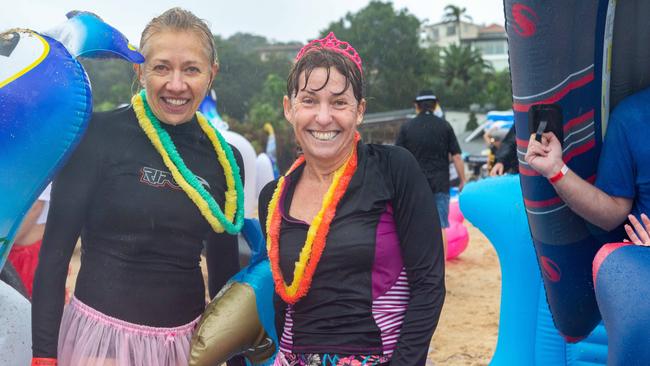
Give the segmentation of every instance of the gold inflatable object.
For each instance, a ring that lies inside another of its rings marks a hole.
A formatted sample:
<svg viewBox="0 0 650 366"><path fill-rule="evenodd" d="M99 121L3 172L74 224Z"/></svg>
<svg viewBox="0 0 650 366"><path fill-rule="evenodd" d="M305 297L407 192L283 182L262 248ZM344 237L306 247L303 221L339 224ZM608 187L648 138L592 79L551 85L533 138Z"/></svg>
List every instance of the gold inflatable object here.
<svg viewBox="0 0 650 366"><path fill-rule="evenodd" d="M189 366L209 366L220 365L236 354L243 354L251 363L260 363L270 358L276 349L273 343L266 335L258 316L255 295L252 287L245 283L231 282L225 286L207 307L199 322L191 341L190 359Z"/></svg>

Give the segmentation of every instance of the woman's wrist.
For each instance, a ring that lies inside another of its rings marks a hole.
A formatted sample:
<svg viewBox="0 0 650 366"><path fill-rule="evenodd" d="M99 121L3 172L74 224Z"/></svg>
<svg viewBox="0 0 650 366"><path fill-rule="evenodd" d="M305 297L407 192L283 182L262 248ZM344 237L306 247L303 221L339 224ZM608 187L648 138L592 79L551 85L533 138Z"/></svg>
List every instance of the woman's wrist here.
<svg viewBox="0 0 650 366"><path fill-rule="evenodd" d="M31 366L57 366L57 359L55 358L45 358L35 357L33 358L32 359Z"/></svg>

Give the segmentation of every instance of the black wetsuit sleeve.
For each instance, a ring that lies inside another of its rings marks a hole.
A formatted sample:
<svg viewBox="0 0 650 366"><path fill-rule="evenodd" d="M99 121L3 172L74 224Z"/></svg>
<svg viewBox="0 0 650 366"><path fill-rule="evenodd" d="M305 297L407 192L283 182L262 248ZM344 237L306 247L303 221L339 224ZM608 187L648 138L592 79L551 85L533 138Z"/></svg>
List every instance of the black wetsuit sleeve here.
<svg viewBox="0 0 650 366"><path fill-rule="evenodd" d="M238 240L237 235L231 235L226 232L218 233L211 231L208 236L206 247L206 257L208 273L208 286L210 298L214 298L219 291L233 275L239 271L239 261ZM239 151L231 145L231 148L240 171L242 184L245 182L245 177L243 160Z"/></svg>
<svg viewBox="0 0 650 366"><path fill-rule="evenodd" d="M65 286L70 260L84 223L87 211L93 197L93 190L99 181L102 163L102 140L108 138L98 131L98 126L91 121L85 135L67 163L53 181L50 206L42 245L39 256L39 262L34 279L32 313L32 345L34 357L56 358L57 352L58 335L64 304Z"/></svg>
<svg viewBox="0 0 650 366"><path fill-rule="evenodd" d="M238 239L236 235L231 235L225 232L221 233L211 232L206 243L206 257L208 272L208 284L210 297L213 298L232 276L239 271Z"/></svg>
<svg viewBox="0 0 650 366"><path fill-rule="evenodd" d="M268 206L269 204L277 184L277 180L270 182L261 190L258 202L258 215L260 223L262 230L263 236L266 240L267 231L266 233L266 223L268 212Z"/></svg>
<svg viewBox="0 0 650 366"><path fill-rule="evenodd" d="M410 298L397 347L392 357L391 365L410 366L425 365L430 340L437 325L445 297L444 270L444 255L441 231L438 215L431 190L415 159L405 149L399 148L393 151L390 158L390 173L394 191L394 215L410 289Z"/></svg>

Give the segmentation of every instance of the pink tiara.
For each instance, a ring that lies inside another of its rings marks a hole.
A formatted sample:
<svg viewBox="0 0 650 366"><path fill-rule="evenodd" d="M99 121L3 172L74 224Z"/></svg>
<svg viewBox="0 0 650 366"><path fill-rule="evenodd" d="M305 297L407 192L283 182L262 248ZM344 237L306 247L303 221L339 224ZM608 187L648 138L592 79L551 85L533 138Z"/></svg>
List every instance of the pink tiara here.
<svg viewBox="0 0 650 366"><path fill-rule="evenodd" d="M302 56L313 49L330 49L347 57L357 66L359 70L363 73L362 66L362 60L356 51L348 42L340 41L336 38L333 32L330 32L325 38L313 40L300 50L296 57L296 61L302 58Z"/></svg>

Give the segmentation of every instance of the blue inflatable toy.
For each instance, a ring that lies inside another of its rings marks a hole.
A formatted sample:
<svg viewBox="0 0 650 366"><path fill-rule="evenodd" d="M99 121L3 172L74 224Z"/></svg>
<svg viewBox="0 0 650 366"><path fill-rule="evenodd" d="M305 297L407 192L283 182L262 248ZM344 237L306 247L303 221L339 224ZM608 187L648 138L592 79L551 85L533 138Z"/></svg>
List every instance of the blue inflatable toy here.
<svg viewBox="0 0 650 366"><path fill-rule="evenodd" d="M211 123L215 127L221 130L228 130L228 123L223 120L220 115L217 108L217 99L216 94L214 90L210 90L210 93L206 95L199 106L199 110Z"/></svg>
<svg viewBox="0 0 650 366"><path fill-rule="evenodd" d="M586 337L600 321L601 315L597 304L592 277L592 262L602 243L624 239L622 233L612 235L600 232L574 213L558 196L549 182L529 167L523 160L533 127L530 118L531 109L538 104L553 104L561 110L561 124L556 134L562 141L563 159L570 169L587 181L594 182L603 137L606 131L610 110L625 97L650 85L650 47L650 24L644 20L650 11L650 3L642 0L615 1L611 0L586 1L576 0L505 0L504 5L508 38L517 141L523 197L538 264L541 271L547 298L556 327L568 342L576 342Z"/></svg>
<svg viewBox="0 0 650 366"><path fill-rule="evenodd" d="M610 335L608 365L646 365L650 357L650 347L648 347L648 325L650 325L650 307L643 302L650 297L650 287L648 280L650 273L650 248L626 243L606 244L598 253L594 262L594 280L597 299L603 317L603 321Z"/></svg>
<svg viewBox="0 0 650 366"><path fill-rule="evenodd" d="M3 265L12 245L13 238L23 217L39 194L66 160L85 131L92 107L91 88L86 74L76 57L121 57L131 62L142 63L144 59L122 34L92 13L70 12L66 22L51 31L42 33L21 29L10 30L0 34L0 178L0 196L2 200L0 207L0 269Z"/></svg>
<svg viewBox="0 0 650 366"><path fill-rule="evenodd" d="M583 219L575 214L558 196L550 183L527 165L523 158L531 132L529 125L529 110L535 104L555 104L560 107L563 115L564 161L577 174L592 181L595 176L602 137L601 114L601 81L603 50L606 45L603 40L608 1L571 1L557 0L547 1L531 0L521 1L505 0L506 28L508 33L517 144L520 151L520 170L523 196L533 241L546 290L546 295L557 329L571 343L587 336L600 321L591 279L591 263L600 245Z"/></svg>
<svg viewBox="0 0 650 366"><path fill-rule="evenodd" d="M235 355L243 354L248 365L272 365L278 342L274 321L274 308L273 304L274 286L264 239L262 235L260 223L255 219L245 219L242 232L251 250L250 264L233 276L207 307L199 322L192 338L189 361L189 366L203 366L220 365Z"/></svg>
<svg viewBox="0 0 650 366"><path fill-rule="evenodd" d="M496 251L500 262L502 283L499 328L499 334L495 352L490 365L495 366L526 365L589 366L605 365L607 357L607 337L603 326L598 326L588 338L578 343L568 343L560 334L554 325L546 298L529 229L518 175L508 175L500 177L485 179L467 185L460 196L460 207L466 218L490 240Z"/></svg>
<svg viewBox="0 0 650 366"><path fill-rule="evenodd" d="M523 159L533 127L529 120L531 108L540 104L555 104L561 110L562 124L558 132L562 135L564 161L577 174L589 181L595 180L598 159L610 112L624 98L650 86L650 23L644 20L650 12L650 2L639 0L618 1L612 0L583 1L577 0L504 0L508 37L522 197L512 201L517 185L511 177L487 180L467 187L461 196L461 207L467 218L492 240L501 261L503 276L501 322L497 348L492 365L561 365L647 365L650 313L642 303L650 292L647 277L650 266L648 248L612 243L601 248L603 242L622 240L623 233L602 233L573 213L558 196L548 181L530 168ZM621 103L620 108L635 108L649 115L647 98L643 103ZM495 231L500 222L514 222L505 230ZM523 217L519 219L512 218L511 206ZM533 291L542 279L543 285L536 296ZM531 238L525 239L525 227L530 227ZM526 251L530 240L535 250ZM600 322L601 315L608 333ZM506 209L501 202L512 205Z"/></svg>

